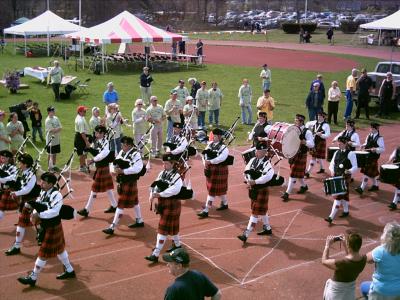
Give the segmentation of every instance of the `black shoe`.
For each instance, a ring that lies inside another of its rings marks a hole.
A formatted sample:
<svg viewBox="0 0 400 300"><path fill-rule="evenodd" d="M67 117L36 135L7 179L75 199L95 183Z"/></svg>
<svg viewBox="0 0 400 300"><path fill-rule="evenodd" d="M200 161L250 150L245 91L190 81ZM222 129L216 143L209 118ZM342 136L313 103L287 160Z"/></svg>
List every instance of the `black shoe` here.
<svg viewBox="0 0 400 300"><path fill-rule="evenodd" d="M349 212L344 212L338 217L343 218L348 217L349 216Z"/></svg>
<svg viewBox="0 0 400 300"><path fill-rule="evenodd" d="M70 272L65 271L65 272L56 276L56 279L61 280L63 280L71 278L76 278L76 275L74 270Z"/></svg>
<svg viewBox="0 0 400 300"><path fill-rule="evenodd" d="M228 205L226 204L221 204L220 207L219 207L215 210L220 211L228 209Z"/></svg>
<svg viewBox="0 0 400 300"><path fill-rule="evenodd" d="M301 186L299 191L296 193L300 194L304 194L307 190L308 192L308 186L307 185L305 186Z"/></svg>
<svg viewBox="0 0 400 300"><path fill-rule="evenodd" d="M391 209L389 210L396 210L397 208L397 204L396 204L392 202L393 203L391 203L387 206Z"/></svg>
<svg viewBox="0 0 400 300"><path fill-rule="evenodd" d="M354 182L354 178L351 178L350 181L353 182Z"/></svg>
<svg viewBox="0 0 400 300"><path fill-rule="evenodd" d="M320 169L317 173L316 171L317 174L321 174L325 173L325 169Z"/></svg>
<svg viewBox="0 0 400 300"><path fill-rule="evenodd" d="M267 229L263 228L263 230L258 232L257 231L257 235L272 235L272 229Z"/></svg>
<svg viewBox="0 0 400 300"><path fill-rule="evenodd" d="M242 234L243 235L239 235L236 237L244 243L246 243L247 239L246 235Z"/></svg>
<svg viewBox="0 0 400 300"><path fill-rule="evenodd" d="M157 263L158 261L158 257L152 254L153 255L147 256L146 255L145 259L154 263Z"/></svg>
<svg viewBox="0 0 400 300"><path fill-rule="evenodd" d="M306 178L310 178L310 173L308 172L306 172L304 177Z"/></svg>
<svg viewBox="0 0 400 300"><path fill-rule="evenodd" d="M22 284L27 285L31 285L29 286L34 287L36 283L36 280L33 280L31 276L29 275L25 277L19 277L17 280Z"/></svg>
<svg viewBox="0 0 400 300"><path fill-rule="evenodd" d="M169 253L177 249L182 248L182 246L177 246L173 243L171 247L166 250L167 253Z"/></svg>
<svg viewBox="0 0 400 300"><path fill-rule="evenodd" d="M368 189L368 191L378 191L379 189L380 188L376 185L372 185L371 188Z"/></svg>
<svg viewBox="0 0 400 300"><path fill-rule="evenodd" d="M363 194L363 189L360 187L358 187L354 190L361 195Z"/></svg>
<svg viewBox="0 0 400 300"><path fill-rule="evenodd" d="M86 218L87 216L88 218L89 213L86 209L85 207L84 209L82 209L76 212L78 213L78 214Z"/></svg>
<svg viewBox="0 0 400 300"><path fill-rule="evenodd" d="M128 227L131 228L135 228L144 227L144 222L134 222L136 223L129 224Z"/></svg>
<svg viewBox="0 0 400 300"><path fill-rule="evenodd" d="M5 252L6 255L9 256L20 254L21 250L20 252L20 248L18 248L13 245L13 246L6 251Z"/></svg>
<svg viewBox="0 0 400 300"><path fill-rule="evenodd" d="M109 235L113 235L114 233L114 229L110 228L105 228L107 229L103 229L102 232Z"/></svg>
<svg viewBox="0 0 400 300"><path fill-rule="evenodd" d="M104 213L115 213L116 209L116 207L114 207L110 206L108 209L104 210Z"/></svg>
<svg viewBox="0 0 400 300"><path fill-rule="evenodd" d="M328 217L323 219L330 224L332 224L333 221L332 218Z"/></svg>
<svg viewBox="0 0 400 300"><path fill-rule="evenodd" d="M289 195L286 191L281 197L282 198L284 202L288 202L289 200Z"/></svg>
<svg viewBox="0 0 400 300"><path fill-rule="evenodd" d="M198 213L197 212L197 216L201 218L201 219L209 217L208 216L208 212L202 211Z"/></svg>

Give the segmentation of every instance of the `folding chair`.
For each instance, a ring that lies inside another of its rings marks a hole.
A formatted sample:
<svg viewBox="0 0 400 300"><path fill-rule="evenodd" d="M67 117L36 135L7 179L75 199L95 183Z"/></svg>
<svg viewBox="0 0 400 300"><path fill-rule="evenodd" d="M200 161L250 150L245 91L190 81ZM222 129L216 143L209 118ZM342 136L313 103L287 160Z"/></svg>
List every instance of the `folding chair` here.
<svg viewBox="0 0 400 300"><path fill-rule="evenodd" d="M89 83L91 79L89 78L88 78L82 83L80 83L77 85L79 90L78 90L80 94L89 94L88 88L89 88L88 82Z"/></svg>

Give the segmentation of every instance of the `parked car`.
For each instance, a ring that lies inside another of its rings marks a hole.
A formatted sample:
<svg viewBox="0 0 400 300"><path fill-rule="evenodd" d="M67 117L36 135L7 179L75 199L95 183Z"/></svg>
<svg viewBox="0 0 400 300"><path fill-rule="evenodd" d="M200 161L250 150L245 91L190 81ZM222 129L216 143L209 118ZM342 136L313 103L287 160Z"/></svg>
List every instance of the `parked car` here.
<svg viewBox="0 0 400 300"><path fill-rule="evenodd" d="M339 26L332 22L324 21L317 23L317 28L322 28L326 29L331 28L338 28Z"/></svg>

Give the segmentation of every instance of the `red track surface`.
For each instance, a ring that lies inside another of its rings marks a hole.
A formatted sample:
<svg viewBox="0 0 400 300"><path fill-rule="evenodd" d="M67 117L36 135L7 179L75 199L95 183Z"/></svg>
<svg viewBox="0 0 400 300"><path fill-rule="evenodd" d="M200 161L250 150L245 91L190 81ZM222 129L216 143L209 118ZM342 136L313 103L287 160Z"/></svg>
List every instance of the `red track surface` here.
<svg viewBox="0 0 400 300"><path fill-rule="evenodd" d="M330 213L332 199L324 195L322 187L323 176L315 175L308 180L309 192L304 195L293 195L291 202L283 203L279 197L283 187L271 188L270 211L273 237L259 237L253 232L245 248L236 237L246 227L250 211L246 188L242 181L243 164L240 154L245 148L230 148L235 157L235 164L230 169L228 198L230 210L221 212L211 210L209 219L199 220L196 215L206 197L205 180L199 158L192 161L191 182L196 194L196 200L183 202L180 233L184 244L189 250L192 258L191 266L204 272L215 282L222 291L224 299L320 299L326 280L332 273L321 265L320 259L327 234L340 234L351 227L361 232L364 238L363 253L377 246L384 224L392 220L400 221L400 212L389 212L386 206L392 199L394 187L381 183L381 191L360 197L351 191L350 219L335 219L335 225L329 228L323 218ZM114 236L109 237L101 232L111 221L113 216L102 212L109 205L105 194L98 197L89 218L63 222L68 252L77 273L77 280L59 281L54 277L63 271L58 259L51 259L39 278L36 288L25 288L15 279L32 269L38 248L34 240L33 230L28 230L23 246L21 255L10 257L0 254L0 287L2 299L85 299L161 299L166 288L173 279L164 262L151 267L143 258L150 253L155 244L158 216L151 212L147 201L149 184L153 181L161 167L161 162L152 160L150 172L139 181L141 205L146 227L134 230L125 226L132 221L133 211L127 209L128 217L124 217ZM75 190L73 199L66 202L79 209L85 205L91 181L90 177L74 174L72 184ZM16 212L7 212L0 224L0 250L5 250L14 242ZM400 125L387 125L381 129L387 149L380 161L384 162L394 147L398 145L398 132ZM365 280L371 277L373 268L370 264L359 278ZM282 165L281 174L288 176L288 166L286 160ZM361 175L357 173L352 188L358 186ZM342 249L336 248L331 252L342 254ZM367 134L364 130L361 134L363 140Z"/></svg>

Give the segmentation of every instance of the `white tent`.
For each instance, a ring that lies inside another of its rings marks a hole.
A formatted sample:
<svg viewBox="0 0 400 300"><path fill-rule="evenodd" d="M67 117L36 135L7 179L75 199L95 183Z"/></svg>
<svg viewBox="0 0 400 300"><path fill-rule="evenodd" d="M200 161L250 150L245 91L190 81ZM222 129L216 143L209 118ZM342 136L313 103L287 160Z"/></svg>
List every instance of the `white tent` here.
<svg viewBox="0 0 400 300"><path fill-rule="evenodd" d="M364 29L379 30L400 30L400 10L395 13L384 18L368 23L360 25L360 28Z"/></svg>
<svg viewBox="0 0 400 300"><path fill-rule="evenodd" d="M48 10L47 11L36 17L22 24L18 25L8 28L4 29L4 34L20 35L24 36L25 40L25 47L26 45L26 37L34 35L47 35L48 39L48 56L49 54L49 41L50 35L61 35L77 31L83 28L82 27L67 21L52 12Z"/></svg>

